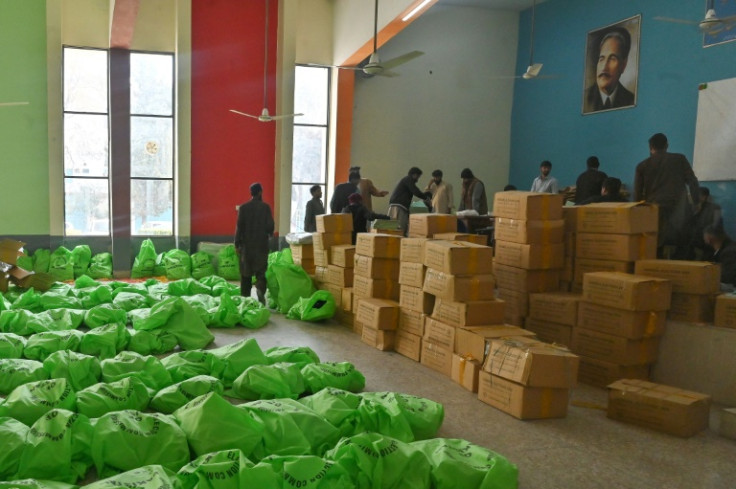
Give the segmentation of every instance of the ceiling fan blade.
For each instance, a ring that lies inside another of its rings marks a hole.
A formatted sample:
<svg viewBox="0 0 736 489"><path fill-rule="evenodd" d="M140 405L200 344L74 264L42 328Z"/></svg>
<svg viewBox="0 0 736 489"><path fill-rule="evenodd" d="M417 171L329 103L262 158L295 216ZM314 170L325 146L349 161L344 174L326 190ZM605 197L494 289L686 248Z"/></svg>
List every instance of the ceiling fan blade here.
<svg viewBox="0 0 736 489"><path fill-rule="evenodd" d="M674 23L678 23L692 25L698 25L699 23L698 21L694 21L683 19L671 18L667 17L663 17L657 16L659 17L654 17L654 20L669 22Z"/></svg>
<svg viewBox="0 0 736 489"><path fill-rule="evenodd" d="M400 65L410 61L424 54L424 52L420 51L413 51L381 63L384 70L389 70Z"/></svg>
<svg viewBox="0 0 736 489"><path fill-rule="evenodd" d="M0 106L12 106L29 105L29 102L3 102L5 103L0 103Z"/></svg>
<svg viewBox="0 0 736 489"><path fill-rule="evenodd" d="M374 75L376 76L391 77L396 77L400 76L399 73L394 72L390 71L386 71L385 69L379 73L375 73Z"/></svg>
<svg viewBox="0 0 736 489"><path fill-rule="evenodd" d="M233 109L229 109L229 111L237 114L252 118L258 119L260 117L258 116L249 114L239 111Z"/></svg>
<svg viewBox="0 0 736 489"><path fill-rule="evenodd" d="M305 114L300 113L296 113L294 114L290 114L278 115L270 116L271 121L272 120L278 120L287 118L291 118L299 116L303 116Z"/></svg>

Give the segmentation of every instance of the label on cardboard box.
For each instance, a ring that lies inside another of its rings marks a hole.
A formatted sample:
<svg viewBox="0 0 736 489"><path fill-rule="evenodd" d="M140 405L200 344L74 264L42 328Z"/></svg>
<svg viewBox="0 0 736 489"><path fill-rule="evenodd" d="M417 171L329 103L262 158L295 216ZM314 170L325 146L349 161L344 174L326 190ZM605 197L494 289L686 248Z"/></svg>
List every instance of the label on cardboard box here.
<svg viewBox="0 0 736 489"><path fill-rule="evenodd" d="M499 289L513 290L525 292L539 292L554 291L558 290L560 278L560 270L529 270L501 264L494 261L494 274Z"/></svg>
<svg viewBox="0 0 736 489"><path fill-rule="evenodd" d="M395 330L398 326L399 307L396 302L382 299L370 298L360 298L357 302L356 318L363 324L379 330Z"/></svg>
<svg viewBox="0 0 736 489"><path fill-rule="evenodd" d="M456 327L446 324L431 318L432 317L426 317L425 324L424 333L423 337L426 341L448 349L454 352Z"/></svg>
<svg viewBox="0 0 736 489"><path fill-rule="evenodd" d="M503 192L498 192L494 195L493 214L496 217L501 217L524 220L555 220L562 219L562 213L564 197L559 194L540 193L520 191L507 191Z"/></svg>
<svg viewBox="0 0 736 489"><path fill-rule="evenodd" d="M423 263L424 259L424 245L430 239L426 238L403 238L401 241L400 258L401 262Z"/></svg>
<svg viewBox="0 0 736 489"><path fill-rule="evenodd" d="M714 325L719 327L730 328L736 328L736 294L723 294L716 297L716 303L714 319Z"/></svg>
<svg viewBox="0 0 736 489"><path fill-rule="evenodd" d="M526 269L535 270L560 269L564 264L564 243L543 244L523 244L497 240L495 244L495 262L499 264Z"/></svg>
<svg viewBox="0 0 736 489"><path fill-rule="evenodd" d="M618 336L635 339L660 336L664 333L666 321L666 311L631 311L607 306L603 306L586 302L581 302L578 309L578 327Z"/></svg>
<svg viewBox="0 0 736 489"><path fill-rule="evenodd" d="M404 307L400 307L399 314L399 330L423 337L426 314L421 312L409 309Z"/></svg>
<svg viewBox="0 0 736 489"><path fill-rule="evenodd" d="M472 243L479 245L488 246L488 236L486 235L451 232L445 233L438 233L431 236L435 239L438 239L452 241L464 241Z"/></svg>
<svg viewBox="0 0 736 489"><path fill-rule="evenodd" d="M463 355L453 354L452 361L451 379L466 389L474 393L478 391L478 382L481 364L476 360Z"/></svg>
<svg viewBox="0 0 736 489"><path fill-rule="evenodd" d="M439 298L435 300L432 316L437 319L446 323L458 326L467 326L497 324L502 324L505 311L505 301L501 300L474 301L464 302L455 302Z"/></svg>
<svg viewBox="0 0 736 489"><path fill-rule="evenodd" d="M578 233L576 237L576 252L578 257L585 258L603 260L631 261L656 258L657 238L657 233L623 234L600 234Z"/></svg>
<svg viewBox="0 0 736 489"><path fill-rule="evenodd" d="M499 298L505 302L505 311L504 318L513 317L528 317L529 299L529 293L516 290L511 290L499 288L498 291Z"/></svg>
<svg viewBox="0 0 736 489"><path fill-rule="evenodd" d="M583 281L583 296L584 300L598 304L630 310L643 311L659 311L669 309L671 298L671 283L667 280L658 278L627 274L616 272L595 272L586 274Z"/></svg>
<svg viewBox="0 0 736 489"><path fill-rule="evenodd" d="M583 356L580 356L580 363L578 373L578 382L601 388L605 388L610 384L622 378L649 380L650 364L624 366Z"/></svg>
<svg viewBox="0 0 736 489"><path fill-rule="evenodd" d="M712 323L714 320L714 314L717 295L683 294L673 293L671 297L671 304L670 308L667 312L667 318L674 321L678 321L698 323Z"/></svg>
<svg viewBox="0 0 736 489"><path fill-rule="evenodd" d="M578 304L582 299L582 295L570 293L558 292L552 292L548 293L534 293L529 295L529 317L536 318L544 321L574 326L577 322L577 316Z"/></svg>
<svg viewBox="0 0 736 489"><path fill-rule="evenodd" d="M658 260L640 260L635 263L635 274L662 278L669 280L672 284L672 293L711 295L720 293L720 280L721 272L719 264L709 262L676 260Z"/></svg>
<svg viewBox="0 0 736 489"><path fill-rule="evenodd" d="M410 214L409 219L408 237L430 237L438 233L453 232L457 231L457 216L450 214L419 213L417 214Z"/></svg>
<svg viewBox="0 0 736 489"><path fill-rule="evenodd" d="M653 233L658 232L658 209L656 205L639 202L626 202L620 203L609 202L605 203L595 203L579 207L577 218L577 233L599 233L622 234Z"/></svg>
<svg viewBox="0 0 736 489"><path fill-rule="evenodd" d="M455 332L455 343L454 352L462 355L469 356L481 362L485 359L487 353L490 349L490 342L492 339L521 336L533 337L535 333L523 329L519 327L505 324L501 324L490 326L470 326L457 328Z"/></svg>
<svg viewBox="0 0 736 489"><path fill-rule="evenodd" d="M342 287L351 287L353 282L353 268L344 268L337 265L328 265L327 270L328 268L327 281L328 283Z"/></svg>
<svg viewBox="0 0 736 489"><path fill-rule="evenodd" d="M437 297L458 302L485 300L492 300L495 296L495 281L493 275L488 274L484 275L460 276L448 274L429 268L428 268L425 276L424 291Z"/></svg>
<svg viewBox="0 0 736 489"><path fill-rule="evenodd" d="M552 343L569 347L572 341L572 332L573 326L546 321L542 319L527 317L524 322L524 327L531 332L535 333L540 340L547 343Z"/></svg>
<svg viewBox="0 0 736 489"><path fill-rule="evenodd" d="M566 417L570 389L564 389L541 387L527 387L482 371L479 375L479 383L478 398L483 402L520 419L540 419Z"/></svg>
<svg viewBox="0 0 736 489"><path fill-rule="evenodd" d="M541 342L536 339L520 337L515 338L495 339L491 340L490 350L484 361L483 369L493 374L526 386L541 387L570 388L576 385L579 357L563 347Z"/></svg>
<svg viewBox="0 0 736 489"><path fill-rule="evenodd" d="M460 241L453 241L435 240L426 242L424 253L424 265L442 272L455 275L488 274L492 273L493 248Z"/></svg>
<svg viewBox="0 0 736 489"><path fill-rule="evenodd" d="M356 254L360 255L369 256L380 258L393 258L398 259L400 255L401 241L403 237L385 234L375 233L358 233L356 239Z"/></svg>
<svg viewBox="0 0 736 489"><path fill-rule="evenodd" d="M340 213L338 214L325 214L316 216L316 222L317 232L322 233L346 233L350 234L353 230L353 225L352 214L349 213L345 214Z"/></svg>
<svg viewBox="0 0 736 489"><path fill-rule="evenodd" d="M400 264L399 260L391 258L377 258L361 255L355 255L354 260L354 274L371 278L397 280L399 276Z"/></svg>
<svg viewBox="0 0 736 489"><path fill-rule="evenodd" d="M522 220L499 217L495 219L494 230L494 236L496 240L518 243L535 244L541 244L562 243L564 238L565 222L563 219L555 220Z"/></svg>
<svg viewBox="0 0 736 489"><path fill-rule="evenodd" d="M331 264L333 264L345 268L353 268L354 266L355 246L351 244L346 244L342 245L336 245L331 247Z"/></svg>
<svg viewBox="0 0 736 489"><path fill-rule="evenodd" d="M400 284L415 287L422 287L424 280L426 270L426 266L421 263L407 262L401 262L400 265L398 280Z"/></svg>
<svg viewBox="0 0 736 489"><path fill-rule="evenodd" d="M577 354L621 365L631 365L650 364L657 360L659 341L659 337L636 339L631 339L604 333L579 327L575 327L573 331L571 350Z"/></svg>
<svg viewBox="0 0 736 489"><path fill-rule="evenodd" d="M430 342L423 338L422 345L422 351L420 361L420 363L434 370L439 372L448 377L451 375L452 367L452 350Z"/></svg>
<svg viewBox="0 0 736 489"><path fill-rule="evenodd" d="M422 343L422 337L402 330L396 330L394 349L396 352L413 360L419 362L421 357Z"/></svg>
<svg viewBox="0 0 736 489"><path fill-rule="evenodd" d="M574 264L574 282L582 285L584 274L596 272L609 272L634 273L634 263L636 262L630 261L599 260L576 257Z"/></svg>
<svg viewBox="0 0 736 489"><path fill-rule="evenodd" d="M401 307L426 314L431 313L435 302L435 297L431 294L424 292L423 288L400 285L400 298L399 300Z"/></svg>
<svg viewBox="0 0 736 489"><path fill-rule="evenodd" d="M368 298L372 297L393 300L395 301L399 299L399 283L388 279L376 279L355 275L353 281L353 297Z"/></svg>

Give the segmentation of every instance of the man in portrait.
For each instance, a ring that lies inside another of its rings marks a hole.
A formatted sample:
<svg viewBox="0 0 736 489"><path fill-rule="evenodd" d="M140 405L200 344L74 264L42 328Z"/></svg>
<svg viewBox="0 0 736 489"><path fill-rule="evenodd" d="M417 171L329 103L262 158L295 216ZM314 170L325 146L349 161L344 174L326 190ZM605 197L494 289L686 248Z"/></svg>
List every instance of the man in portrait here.
<svg viewBox="0 0 736 489"><path fill-rule="evenodd" d="M584 113L620 108L634 105L636 95L622 85L620 78L626 69L631 45L631 35L628 30L622 27L614 27L604 31L601 35L598 50L595 77L596 83L586 89L584 105Z"/></svg>

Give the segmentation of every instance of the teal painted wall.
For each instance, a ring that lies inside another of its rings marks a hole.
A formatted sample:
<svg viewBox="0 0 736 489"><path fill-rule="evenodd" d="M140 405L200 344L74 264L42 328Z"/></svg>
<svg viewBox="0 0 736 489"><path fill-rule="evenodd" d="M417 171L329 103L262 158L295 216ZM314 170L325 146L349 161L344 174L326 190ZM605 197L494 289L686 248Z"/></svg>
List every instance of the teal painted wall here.
<svg viewBox="0 0 736 489"><path fill-rule="evenodd" d="M46 0L0 0L0 90L0 102L28 101L31 105L10 107L0 107L0 170L2 177L0 235L49 235L49 177L47 111L46 26Z"/></svg>
<svg viewBox="0 0 736 489"><path fill-rule="evenodd" d="M600 157L602 170L619 178L630 188L633 183L636 164L648 156L648 138L657 131L668 135L670 151L684 153L692 163L699 83L736 77L736 41L704 49L698 27L653 20L657 16L697 20L705 16L705 2L694 0L549 0L537 6L534 61L544 63L542 74L558 74L557 79L516 80L513 107L510 182L522 189L529 189L541 161L547 159L553 163L553 173L563 186L574 185L576 177L585 169L585 160L590 154ZM636 107L582 116L582 102L584 59L587 33L638 14L642 14L639 59L638 101ZM705 182L717 202L723 205L727 231L736 236L736 182ZM517 72L523 72L529 61L531 9L521 13Z"/></svg>

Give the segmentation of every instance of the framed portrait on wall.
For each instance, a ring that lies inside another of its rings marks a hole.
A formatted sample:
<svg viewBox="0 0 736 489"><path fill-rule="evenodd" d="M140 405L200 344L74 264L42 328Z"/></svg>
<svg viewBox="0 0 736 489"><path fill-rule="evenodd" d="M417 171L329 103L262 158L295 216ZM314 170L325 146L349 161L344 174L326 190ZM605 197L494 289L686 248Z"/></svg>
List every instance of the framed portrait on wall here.
<svg viewBox="0 0 736 489"><path fill-rule="evenodd" d="M584 115L636 106L638 74L641 14L607 26L590 31L587 35L585 58L582 111Z"/></svg>

